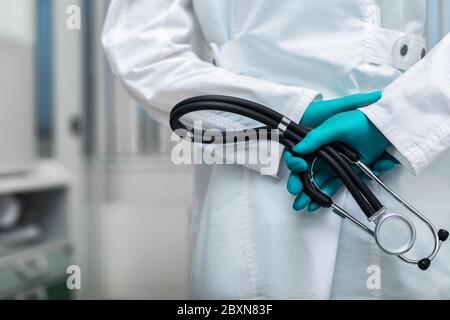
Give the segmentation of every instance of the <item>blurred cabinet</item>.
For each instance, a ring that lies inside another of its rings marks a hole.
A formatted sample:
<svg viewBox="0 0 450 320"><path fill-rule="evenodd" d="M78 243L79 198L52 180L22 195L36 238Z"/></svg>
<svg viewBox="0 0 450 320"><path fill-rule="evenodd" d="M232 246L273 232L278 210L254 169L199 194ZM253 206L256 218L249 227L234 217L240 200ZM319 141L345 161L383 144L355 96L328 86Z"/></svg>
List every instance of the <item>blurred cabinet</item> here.
<svg viewBox="0 0 450 320"><path fill-rule="evenodd" d="M72 297L71 292L67 287L66 282L67 277L66 270L67 266L70 265L71 255L71 248L67 245L54 245L32 250L25 252L19 256L5 260L0 267L0 279L1 287L0 298L5 299L38 300L51 299L69 299Z"/></svg>
<svg viewBox="0 0 450 320"><path fill-rule="evenodd" d="M68 203L67 199L70 188L69 174L57 161L47 160L38 162L30 171L19 174L0 175L0 197L13 197L18 204L17 216L12 224L7 227L0 225L0 299L6 299L46 299L54 297L69 297L60 287L62 282L67 278L66 269L71 264L72 256L72 247L69 240L67 218L68 220ZM0 212L0 218L4 217L4 212Z"/></svg>
<svg viewBox="0 0 450 320"><path fill-rule="evenodd" d="M22 293L7 297L8 300L72 300L74 297L71 291L67 289L65 277L61 277L63 278L55 280L49 282L43 286L39 286L37 287Z"/></svg>

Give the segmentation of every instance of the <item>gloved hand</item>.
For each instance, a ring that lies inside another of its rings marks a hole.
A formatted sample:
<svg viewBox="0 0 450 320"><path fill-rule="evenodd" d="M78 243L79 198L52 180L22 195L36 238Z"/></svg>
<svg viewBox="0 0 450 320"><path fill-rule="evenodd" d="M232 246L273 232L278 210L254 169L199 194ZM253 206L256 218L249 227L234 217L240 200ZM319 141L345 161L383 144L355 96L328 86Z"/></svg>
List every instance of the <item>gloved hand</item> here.
<svg viewBox="0 0 450 320"><path fill-rule="evenodd" d="M293 207L297 212L308 207L308 212L313 212L319 209L320 205L312 201L307 194L303 192L303 185L299 174L308 169L311 164L309 164L302 159L294 156L290 152L286 151L284 155L284 159L289 169L292 171L288 180L287 186L288 192L295 196L296 196ZM340 180L335 174L320 158L314 166L314 181L320 190L331 197L337 193L342 186L342 182ZM379 176L384 172L391 171L399 164L398 160L385 152L372 164L373 173L377 176ZM354 167L355 170L364 181L370 179L358 168Z"/></svg>
<svg viewBox="0 0 450 320"><path fill-rule="evenodd" d="M360 110L353 110L337 114L329 118L318 127L312 131L297 145L293 149L297 154L306 155L312 153L324 145L334 142L342 142L352 147L361 154L362 159L365 163L370 164L380 156L385 150L389 146L389 142L377 128L370 121Z"/></svg>
<svg viewBox="0 0 450 320"><path fill-rule="evenodd" d="M352 95L337 99L321 101L314 101L308 106L300 122L300 124L308 127L315 128L329 118L337 114L347 111L352 110L372 104L376 102L381 98L382 94L381 92L372 92L372 93ZM296 172L302 172L307 168L307 164L303 159L295 157L288 151L285 152L285 163L290 170Z"/></svg>
<svg viewBox="0 0 450 320"><path fill-rule="evenodd" d="M373 104L382 98L382 94L379 90L378 92L374 92L363 94L357 94L351 95L341 98L331 100L317 101L312 102L307 108L301 119L300 123L305 126L315 128L329 118L339 113L352 110Z"/></svg>
<svg viewBox="0 0 450 320"><path fill-rule="evenodd" d="M339 141L346 142L360 152L367 164L374 162L373 167L377 175L394 168L398 161L389 155L383 152L389 143L361 112L354 109L374 103L382 97L380 92L355 95L334 100L315 102L310 105L301 120L301 124L314 127L322 123L317 129L312 132L296 147L295 152L300 151L304 154L310 153L329 141ZM320 206L315 203L311 203L311 199L302 191L302 184L298 174L308 168L308 163L299 157L294 157L290 152L286 152L284 158L287 166L292 172L288 181L288 191L297 197L294 203L294 209L298 211L309 206L309 211L316 211ZM314 166L314 180L321 190L331 196L335 194L342 185L340 181L328 167L319 160ZM370 142L365 143L367 138L371 138L378 145L374 148ZM354 146L354 141L363 142L362 147ZM375 162L372 158L376 157L383 153ZM362 140L360 134L365 134ZM341 116L348 113L349 115ZM349 112L346 110L354 110Z"/></svg>

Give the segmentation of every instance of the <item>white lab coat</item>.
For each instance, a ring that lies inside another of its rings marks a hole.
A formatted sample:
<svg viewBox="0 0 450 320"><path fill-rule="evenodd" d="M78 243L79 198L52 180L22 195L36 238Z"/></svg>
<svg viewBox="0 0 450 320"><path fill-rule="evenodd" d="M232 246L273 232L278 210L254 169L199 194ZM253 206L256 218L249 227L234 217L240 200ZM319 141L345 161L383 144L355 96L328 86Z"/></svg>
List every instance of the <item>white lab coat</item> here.
<svg viewBox="0 0 450 320"><path fill-rule="evenodd" d="M419 176L415 177L402 168L384 179L427 214L440 227L450 227L445 200L450 191L449 153L445 152L450 143L450 41L448 37L421 62L411 69L420 59L425 48L424 31L426 0L305 0L299 1L249 0L113 0L105 23L103 45L114 72L137 101L146 107L151 116L167 126L170 109L182 99L203 94L221 94L242 97L269 106L298 122L311 100L322 96L326 99L382 89L385 97L376 105L363 110L393 144L392 150L409 170L415 173L427 167ZM258 168L236 165L198 165L196 169L196 195L193 208L193 254L192 281L194 298L288 298L324 299L333 298L450 298L450 247L446 246L426 273L381 252L367 235L323 208L316 214L295 214L291 208L293 199L286 191L287 172L281 164L273 176L260 176ZM216 63L201 60L194 52L190 43L197 20ZM243 118L215 114L198 116L219 126L234 127L249 125ZM337 202L353 213L363 216L345 191L336 196ZM372 185L377 196L392 210L400 210L400 206ZM419 232L418 248L431 248L430 239Z"/></svg>

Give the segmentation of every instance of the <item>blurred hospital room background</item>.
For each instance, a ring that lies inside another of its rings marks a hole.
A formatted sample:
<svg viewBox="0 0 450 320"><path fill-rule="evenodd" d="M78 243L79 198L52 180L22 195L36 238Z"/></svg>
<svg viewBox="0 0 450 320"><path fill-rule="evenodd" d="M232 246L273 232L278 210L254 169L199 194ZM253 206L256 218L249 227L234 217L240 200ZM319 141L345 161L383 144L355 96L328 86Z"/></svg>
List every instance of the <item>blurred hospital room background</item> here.
<svg viewBox="0 0 450 320"><path fill-rule="evenodd" d="M170 131L154 122L130 98L114 78L104 57L99 39L109 0L2 0L0 6L0 299L116 299L189 299L190 289L190 210L193 179L193 167L173 165L170 160ZM430 49L445 34L450 31L450 0L430 0L427 35ZM81 276L81 289L74 288L67 284L77 284L77 278L67 281L70 276ZM78 12L81 19L77 28Z"/></svg>

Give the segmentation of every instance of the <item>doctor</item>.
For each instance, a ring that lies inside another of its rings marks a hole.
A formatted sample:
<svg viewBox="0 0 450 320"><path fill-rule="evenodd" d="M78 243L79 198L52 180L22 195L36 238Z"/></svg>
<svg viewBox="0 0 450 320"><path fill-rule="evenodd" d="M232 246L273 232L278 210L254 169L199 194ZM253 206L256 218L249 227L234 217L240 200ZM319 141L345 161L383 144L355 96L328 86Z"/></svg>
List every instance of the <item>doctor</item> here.
<svg viewBox="0 0 450 320"><path fill-rule="evenodd" d="M450 156L446 150L450 142L450 37L446 38L433 52L426 56L424 33L426 0L304 0L300 1L248 0L113 0L104 26L103 45L114 72L134 98L147 108L149 114L166 126L171 108L179 101L196 95L217 94L237 96L267 105L290 118L299 121L324 98L329 99L364 92L376 93L321 103L325 109L337 104L336 117L346 110L357 111L388 141L388 149L404 166L383 179L426 213L437 225L448 228L450 224L446 200L450 192ZM291 299L337 299L450 298L450 252L445 247L426 273L379 251L375 243L352 225L322 208L314 214L293 214L292 197L286 190L288 175L282 162L274 176L261 176L257 166L223 165L196 167L196 195L193 207L193 254L192 281L194 298ZM201 31L214 59L210 61L201 60L190 45L197 27ZM248 125L242 118L217 115L202 118L220 127L240 127ZM339 192L334 198L350 212L357 213L358 209L346 192ZM374 193L393 211L402 209L374 185ZM394 159L385 156L376 162L382 171L392 168ZM305 154L324 141L314 141L302 149ZM378 103L369 105L378 100L376 91L383 91L383 97ZM419 245L428 251L430 245L425 240ZM329 119L319 119L322 112L318 112L317 125ZM422 172L417 178L406 171ZM301 196L301 187L294 192ZM340 137L327 135L332 140ZM362 107L363 113L354 108Z"/></svg>

